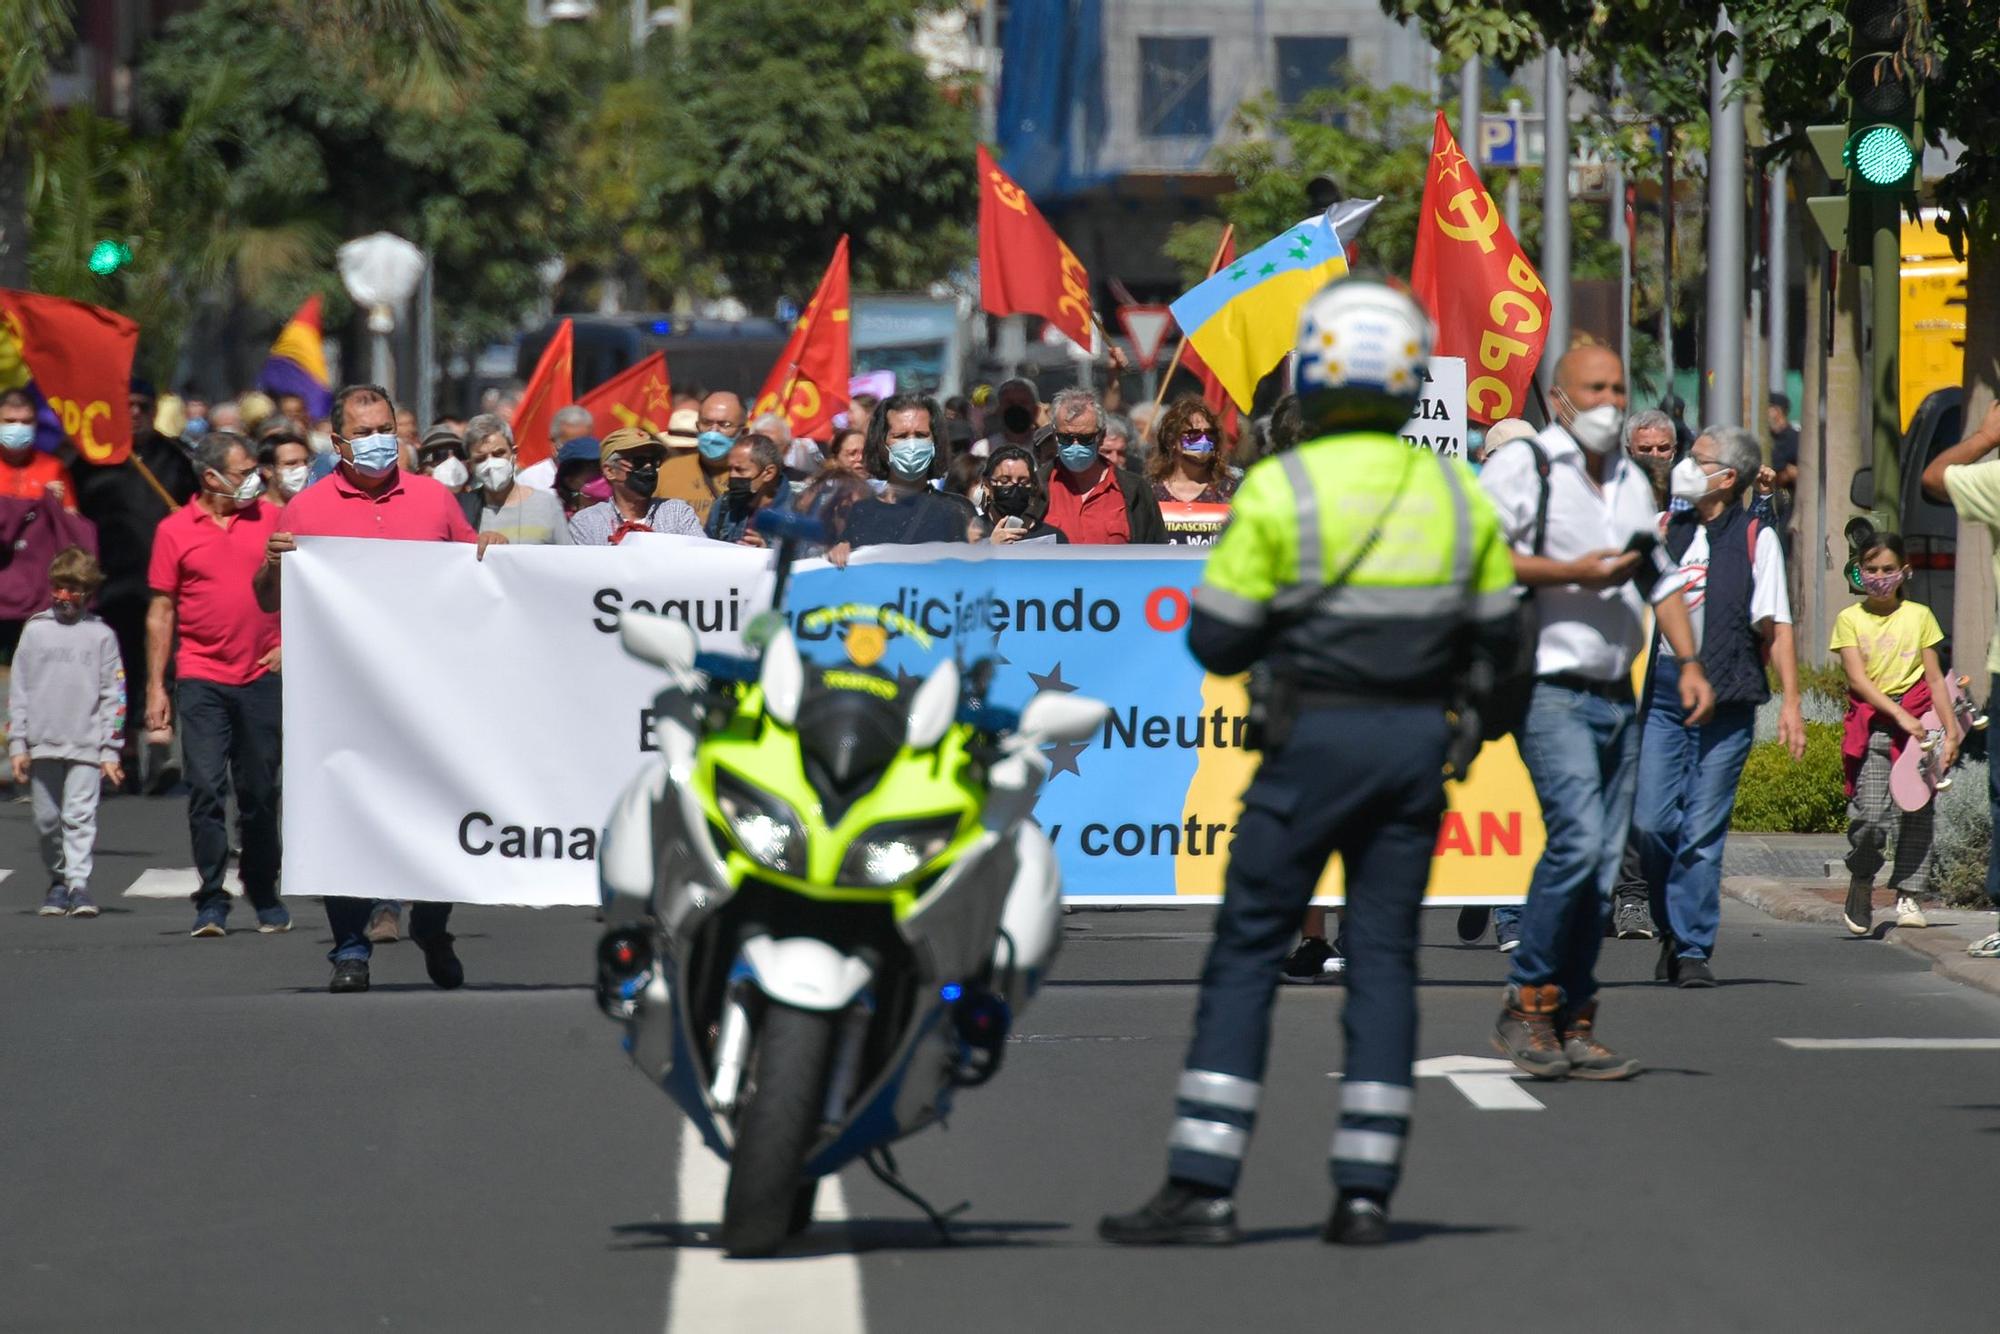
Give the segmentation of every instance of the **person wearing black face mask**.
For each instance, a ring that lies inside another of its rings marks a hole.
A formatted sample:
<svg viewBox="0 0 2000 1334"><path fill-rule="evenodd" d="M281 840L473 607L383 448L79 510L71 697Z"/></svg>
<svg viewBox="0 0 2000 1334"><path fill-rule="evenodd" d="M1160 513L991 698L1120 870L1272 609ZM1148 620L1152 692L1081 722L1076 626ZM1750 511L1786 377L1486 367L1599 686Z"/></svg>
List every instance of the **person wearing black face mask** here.
<svg viewBox="0 0 2000 1334"><path fill-rule="evenodd" d="M989 457L1004 445L1028 446L1041 422L1041 406L1035 386L1023 377L1006 380L999 388L996 395L998 411L988 416L988 424L997 426L987 437L971 446L976 454Z"/></svg>
<svg viewBox="0 0 2000 1334"><path fill-rule="evenodd" d="M579 510L570 520L570 532L574 545L617 545L630 532L656 532L702 536L701 522L686 501L655 498L660 466L667 456L666 444L650 432L636 427L623 427L606 435L599 446L604 478L612 485L611 499Z"/></svg>
<svg viewBox="0 0 2000 1334"><path fill-rule="evenodd" d="M1022 446L1000 446L988 457L983 475L984 499L982 514L989 528L987 540L999 546L1028 541L1049 541L1067 545L1068 537L1035 515L1044 507L1032 453Z"/></svg>
<svg viewBox="0 0 2000 1334"><path fill-rule="evenodd" d="M710 512L704 531L711 539L753 546L765 546L765 541L752 525L755 515L765 508L786 506L790 493L783 480L783 451L776 441L764 434L749 434L737 442L728 456L727 488Z"/></svg>

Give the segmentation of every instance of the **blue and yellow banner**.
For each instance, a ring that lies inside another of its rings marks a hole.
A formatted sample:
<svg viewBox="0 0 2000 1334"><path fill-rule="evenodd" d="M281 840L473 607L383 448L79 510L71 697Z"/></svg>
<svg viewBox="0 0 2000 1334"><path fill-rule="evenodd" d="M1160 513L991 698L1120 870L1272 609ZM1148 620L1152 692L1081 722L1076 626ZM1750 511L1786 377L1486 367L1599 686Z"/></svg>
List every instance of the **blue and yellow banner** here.
<svg viewBox="0 0 2000 1334"><path fill-rule="evenodd" d="M1342 242L1329 216L1324 214L1302 222L1218 271L1170 305L1171 313L1190 343L1240 408L1249 410L1257 383L1294 348L1300 315L1307 301L1325 285L1348 271Z"/></svg>
<svg viewBox="0 0 2000 1334"><path fill-rule="evenodd" d="M1027 550L986 557L977 547L864 550L846 569L810 569L797 574L788 600L805 654L820 659L839 648L810 641L814 610L864 604L893 610L884 623L914 622L934 644L929 649L891 637L884 665L919 673L960 642L968 659L998 653L989 700L1002 708L1019 709L1039 690L1073 691L1105 701L1112 711L1102 729L1087 742L1050 748L1054 771L1035 812L1059 851L1067 897L1119 902L1212 900L1220 896L1233 827L1258 755L1243 746L1246 702L1242 679L1209 676L1186 649L1186 627L1205 552L1093 547L1087 556ZM1450 807L1440 831L1429 898L1439 904L1519 901L1545 839L1533 790L1511 741L1489 748L1474 765L1468 782L1450 787ZM1325 902L1340 902L1343 884L1336 863L1318 887Z"/></svg>

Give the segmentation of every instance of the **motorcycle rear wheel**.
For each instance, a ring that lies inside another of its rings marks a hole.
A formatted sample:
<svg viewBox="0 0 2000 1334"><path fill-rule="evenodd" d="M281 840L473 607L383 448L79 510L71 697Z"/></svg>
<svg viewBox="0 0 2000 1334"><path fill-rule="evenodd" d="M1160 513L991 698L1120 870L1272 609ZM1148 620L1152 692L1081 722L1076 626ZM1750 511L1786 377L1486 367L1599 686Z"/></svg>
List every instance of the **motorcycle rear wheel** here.
<svg viewBox="0 0 2000 1334"><path fill-rule="evenodd" d="M795 1230L796 1206L805 1183L802 1176L805 1159L819 1128L838 1016L794 1008L774 1001L767 1006L752 1056L753 1087L738 1123L720 1235L726 1253L739 1258L772 1255Z"/></svg>

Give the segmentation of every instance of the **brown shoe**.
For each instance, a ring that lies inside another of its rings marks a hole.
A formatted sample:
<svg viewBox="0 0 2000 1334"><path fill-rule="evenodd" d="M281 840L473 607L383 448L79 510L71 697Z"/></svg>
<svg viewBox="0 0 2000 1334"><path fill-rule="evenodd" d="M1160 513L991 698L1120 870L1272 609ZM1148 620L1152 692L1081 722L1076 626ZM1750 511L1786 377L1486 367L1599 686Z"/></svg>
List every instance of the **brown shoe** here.
<svg viewBox="0 0 2000 1334"><path fill-rule="evenodd" d="M1636 1059L1619 1055L1595 1039L1593 1031L1598 1002L1593 1000L1560 1016L1559 1025L1563 1039L1563 1049L1569 1064L1569 1078L1594 1080L1623 1080L1640 1073L1643 1067Z"/></svg>
<svg viewBox="0 0 2000 1334"><path fill-rule="evenodd" d="M1524 1073L1539 1080L1564 1079L1570 1072L1570 1062L1554 1024L1562 999L1561 989L1553 984L1507 987L1505 1004L1492 1039L1494 1048Z"/></svg>
<svg viewBox="0 0 2000 1334"><path fill-rule="evenodd" d="M377 908L371 916L365 933L368 940L374 943L394 943L400 939L400 909L394 905L384 905Z"/></svg>

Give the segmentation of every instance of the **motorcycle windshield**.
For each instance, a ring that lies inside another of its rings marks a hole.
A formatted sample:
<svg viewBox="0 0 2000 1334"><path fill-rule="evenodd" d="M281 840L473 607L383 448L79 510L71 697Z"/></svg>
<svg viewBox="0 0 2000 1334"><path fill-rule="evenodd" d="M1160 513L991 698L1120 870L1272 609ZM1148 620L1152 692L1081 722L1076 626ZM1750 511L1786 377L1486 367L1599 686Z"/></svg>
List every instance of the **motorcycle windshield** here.
<svg viewBox="0 0 2000 1334"><path fill-rule="evenodd" d="M997 642L991 589L969 588L954 592L951 602L920 598L914 589L889 590L887 582L865 577L897 567L875 566L827 572L832 578L802 577L795 589L788 617L796 646L812 677L828 692L855 692L895 703L905 714L919 687L947 662L956 664L961 683L958 715L961 720L997 731L1012 721L985 705L985 691L994 669ZM813 596L820 593L839 594L839 598Z"/></svg>

